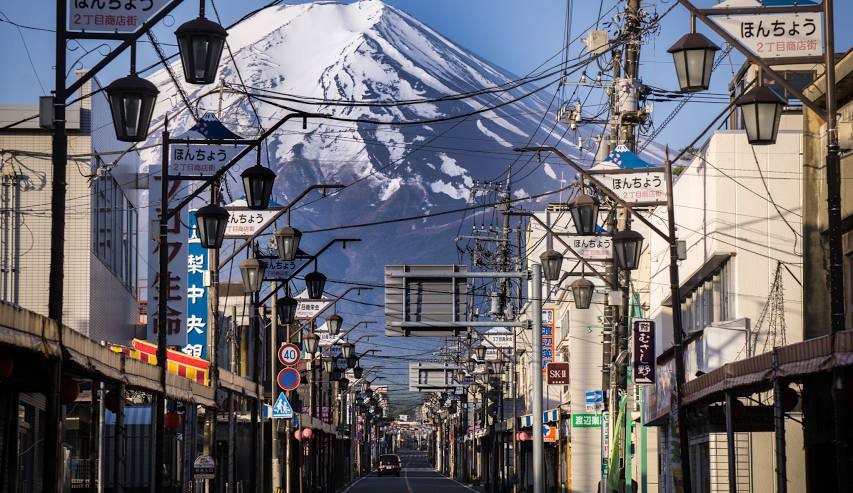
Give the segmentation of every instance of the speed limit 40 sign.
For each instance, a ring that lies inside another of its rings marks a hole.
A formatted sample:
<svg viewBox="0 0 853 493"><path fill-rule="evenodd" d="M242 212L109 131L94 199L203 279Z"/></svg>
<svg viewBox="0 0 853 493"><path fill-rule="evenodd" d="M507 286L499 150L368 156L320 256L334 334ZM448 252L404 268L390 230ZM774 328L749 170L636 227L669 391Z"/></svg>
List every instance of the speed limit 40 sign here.
<svg viewBox="0 0 853 493"><path fill-rule="evenodd" d="M296 365L299 361L301 357L301 352L299 347L291 343L281 345L278 351L278 359L282 365L291 366Z"/></svg>

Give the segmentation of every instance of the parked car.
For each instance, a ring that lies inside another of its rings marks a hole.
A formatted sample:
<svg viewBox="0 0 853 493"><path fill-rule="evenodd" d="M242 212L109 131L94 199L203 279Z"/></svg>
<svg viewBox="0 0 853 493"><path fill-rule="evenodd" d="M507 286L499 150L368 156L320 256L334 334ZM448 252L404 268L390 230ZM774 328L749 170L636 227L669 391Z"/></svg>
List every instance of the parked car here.
<svg viewBox="0 0 853 493"><path fill-rule="evenodd" d="M390 454L381 455L380 458L377 472L379 477L388 474L393 474L399 477L401 469L400 457L398 455Z"/></svg>

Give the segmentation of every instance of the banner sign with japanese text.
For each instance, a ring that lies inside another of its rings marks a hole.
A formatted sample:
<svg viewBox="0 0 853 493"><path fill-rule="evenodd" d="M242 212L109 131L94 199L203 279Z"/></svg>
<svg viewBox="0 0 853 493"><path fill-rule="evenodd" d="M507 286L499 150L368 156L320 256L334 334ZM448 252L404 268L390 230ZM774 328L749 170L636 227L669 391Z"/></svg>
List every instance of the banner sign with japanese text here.
<svg viewBox="0 0 853 493"><path fill-rule="evenodd" d="M554 350L555 314L555 308L551 307L542 309L542 326L541 330L542 336L542 369L544 370L549 362L554 361Z"/></svg>
<svg viewBox="0 0 853 493"><path fill-rule="evenodd" d="M187 343L181 352L207 360L208 332L208 289L204 284L204 274L208 267L208 250L202 247L197 232L197 222L194 210L189 212L189 224L187 268L187 317L186 321Z"/></svg>
<svg viewBox="0 0 853 493"><path fill-rule="evenodd" d="M183 209L169 220L167 240L168 260L167 299L167 345L184 347L187 343L187 330L186 326L187 314L188 257L187 240L189 236L187 210ZM150 166L149 193L149 223L153 229L148 250L148 265L147 288L148 294L147 341L158 342L159 256L159 244L158 229L160 212L163 201L161 199L161 171L159 166ZM186 195L186 187L179 181L170 182L167 203L176 204Z"/></svg>
<svg viewBox="0 0 853 493"><path fill-rule="evenodd" d="M210 176L228 163L240 152L241 148L234 145L208 144L171 144L170 149L170 173L174 175Z"/></svg>
<svg viewBox="0 0 853 493"><path fill-rule="evenodd" d="M70 0L68 4L69 16L68 31L133 32L137 30L166 5L167 0Z"/></svg>
<svg viewBox="0 0 853 493"><path fill-rule="evenodd" d="M726 7L762 7L761 3L754 0L732 0L714 6L722 11L719 15L714 15L711 19L758 56L764 58L822 56L824 47L822 27L823 19L821 13L779 13L752 15L728 15L724 14Z"/></svg>
<svg viewBox="0 0 853 493"><path fill-rule="evenodd" d="M496 360L500 358L499 350L506 355L511 355L513 344L513 338L511 330L501 327L496 327L485 331L484 338L488 341L486 355L486 361Z"/></svg>
<svg viewBox="0 0 853 493"><path fill-rule="evenodd" d="M255 234L261 227L269 222L278 211L273 209L261 210L251 210L244 206L234 206L230 205L226 207L230 215L228 223L226 226L225 238L232 239L246 238Z"/></svg>
<svg viewBox="0 0 853 493"><path fill-rule="evenodd" d="M265 280L284 280L290 277L300 268L310 261L310 259L296 259L292 261L287 261L279 259L267 259L263 261L266 263L266 268L264 276Z"/></svg>
<svg viewBox="0 0 853 493"><path fill-rule="evenodd" d="M666 202L666 186L665 177L663 172L637 172L635 173L622 173L604 174L597 177L600 181L625 202L632 203L657 202Z"/></svg>
<svg viewBox="0 0 853 493"><path fill-rule="evenodd" d="M655 322L647 319L635 319L633 322L633 366L634 382L638 384L655 384Z"/></svg>
<svg viewBox="0 0 853 493"><path fill-rule="evenodd" d="M571 238L568 242L574 251L581 257L588 260L608 260L613 258L613 252L612 243L610 237L589 235L587 236L576 236Z"/></svg>

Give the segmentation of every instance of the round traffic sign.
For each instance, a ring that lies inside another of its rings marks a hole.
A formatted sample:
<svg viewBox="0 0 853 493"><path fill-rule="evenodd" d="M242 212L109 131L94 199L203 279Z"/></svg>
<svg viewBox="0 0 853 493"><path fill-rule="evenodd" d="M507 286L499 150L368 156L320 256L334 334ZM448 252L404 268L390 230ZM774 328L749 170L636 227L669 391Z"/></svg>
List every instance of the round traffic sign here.
<svg viewBox="0 0 853 493"><path fill-rule="evenodd" d="M278 359L281 364L291 366L297 364L301 357L301 352L298 346L292 343L287 343L280 346L278 350Z"/></svg>
<svg viewBox="0 0 853 493"><path fill-rule="evenodd" d="M295 390L299 385L301 381L301 377L299 371L292 367L285 367L277 374L277 381L278 385L281 389L286 391Z"/></svg>

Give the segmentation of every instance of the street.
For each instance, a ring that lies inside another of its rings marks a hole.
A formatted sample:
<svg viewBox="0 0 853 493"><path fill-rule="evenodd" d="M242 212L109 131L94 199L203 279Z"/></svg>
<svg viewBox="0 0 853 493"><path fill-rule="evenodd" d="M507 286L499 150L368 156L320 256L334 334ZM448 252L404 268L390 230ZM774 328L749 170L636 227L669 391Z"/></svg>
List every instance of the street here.
<svg viewBox="0 0 853 493"><path fill-rule="evenodd" d="M355 482L345 493L459 493L477 491L470 488L437 473L429 463L425 451L407 450L403 449L396 451L401 460L402 472L399 478L392 476L378 477L375 472Z"/></svg>

